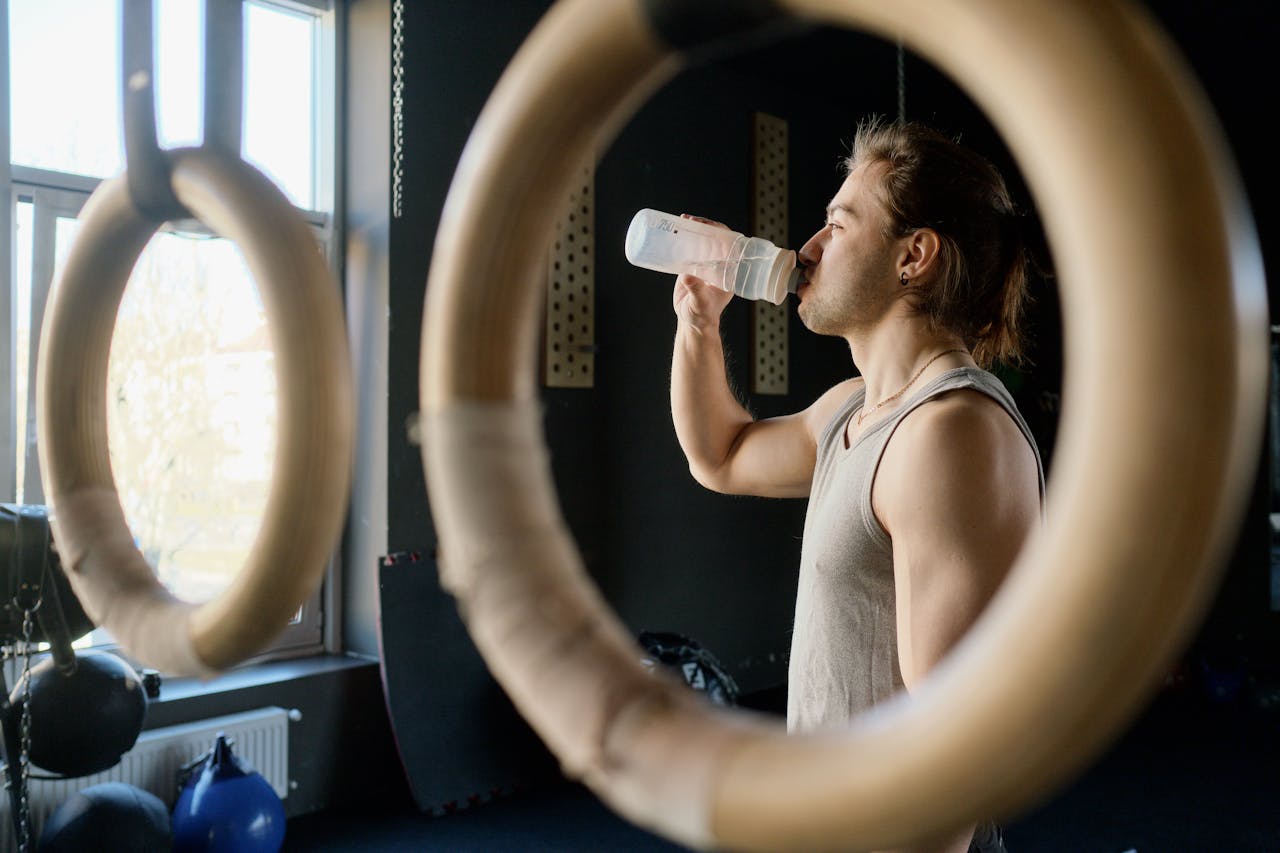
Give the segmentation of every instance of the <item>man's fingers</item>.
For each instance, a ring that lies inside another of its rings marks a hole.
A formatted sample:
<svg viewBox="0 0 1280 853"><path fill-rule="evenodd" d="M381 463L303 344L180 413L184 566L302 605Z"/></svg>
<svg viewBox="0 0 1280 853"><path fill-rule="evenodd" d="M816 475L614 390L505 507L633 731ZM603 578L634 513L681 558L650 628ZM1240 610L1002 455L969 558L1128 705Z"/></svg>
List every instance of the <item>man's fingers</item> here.
<svg viewBox="0 0 1280 853"><path fill-rule="evenodd" d="M681 218L689 219L695 221L711 225L729 230L729 226L717 221L695 215L685 214L680 214Z"/></svg>

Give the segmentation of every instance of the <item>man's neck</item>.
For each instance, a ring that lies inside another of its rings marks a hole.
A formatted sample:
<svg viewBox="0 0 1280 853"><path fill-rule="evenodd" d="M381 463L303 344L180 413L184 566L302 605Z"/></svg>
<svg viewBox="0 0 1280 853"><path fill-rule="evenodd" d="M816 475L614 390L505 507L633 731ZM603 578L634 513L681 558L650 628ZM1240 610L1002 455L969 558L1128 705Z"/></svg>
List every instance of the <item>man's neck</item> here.
<svg viewBox="0 0 1280 853"><path fill-rule="evenodd" d="M932 331L926 319L921 317L890 316L875 327L863 333L847 335L853 361L864 379L866 388L865 411L891 397L904 388L929 360L949 350L965 349L963 342L957 335ZM962 364L972 364L967 355L953 352L930 364L925 373L940 372ZM921 375L915 384L928 377Z"/></svg>

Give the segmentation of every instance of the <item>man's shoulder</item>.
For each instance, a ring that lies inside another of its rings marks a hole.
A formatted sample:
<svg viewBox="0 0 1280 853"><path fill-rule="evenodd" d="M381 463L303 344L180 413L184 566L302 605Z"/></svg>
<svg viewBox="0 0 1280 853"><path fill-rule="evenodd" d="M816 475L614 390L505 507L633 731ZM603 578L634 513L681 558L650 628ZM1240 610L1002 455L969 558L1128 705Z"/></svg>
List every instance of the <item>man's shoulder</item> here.
<svg viewBox="0 0 1280 853"><path fill-rule="evenodd" d="M904 418L899 430L924 433L946 433L952 430L961 430L961 434L992 429L1003 431L1005 426L1015 426L1007 411L993 396L975 387L961 387L943 391L920 404L917 408Z"/></svg>
<svg viewBox="0 0 1280 853"><path fill-rule="evenodd" d="M889 444L894 454L891 463L911 469L928 471L959 466L962 470L985 466L1009 453L1025 454L1030 447L1017 424L1001 404L987 393L971 388L961 388L947 391L925 402L903 419Z"/></svg>
<svg viewBox="0 0 1280 853"><path fill-rule="evenodd" d="M815 400L805 412L804 416L809 432L815 443L842 407L864 384L864 380L859 376L839 382L830 388Z"/></svg>
<svg viewBox="0 0 1280 853"><path fill-rule="evenodd" d="M875 481L874 506L883 525L891 532L918 522L923 525L946 524L978 512L983 524L994 523L993 519L1025 515L1025 506L1033 506L1037 500L1038 462L1031 444L999 402L978 391L960 389L930 400L904 418L885 450Z"/></svg>

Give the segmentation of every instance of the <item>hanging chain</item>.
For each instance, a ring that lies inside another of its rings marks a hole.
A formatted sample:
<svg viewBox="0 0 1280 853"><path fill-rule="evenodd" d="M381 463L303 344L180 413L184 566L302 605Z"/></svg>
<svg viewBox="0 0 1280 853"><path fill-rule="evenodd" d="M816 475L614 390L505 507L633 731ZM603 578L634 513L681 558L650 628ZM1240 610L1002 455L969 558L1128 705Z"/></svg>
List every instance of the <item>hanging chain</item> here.
<svg viewBox="0 0 1280 853"><path fill-rule="evenodd" d="M898 123L903 124L906 120L906 100L905 77L905 50L900 40L897 45L896 69L897 73L897 91Z"/></svg>
<svg viewBox="0 0 1280 853"><path fill-rule="evenodd" d="M396 0L393 4L393 36L392 40L393 84L392 90L393 124L392 208L393 219L402 217L403 182L404 106L404 20L404 0Z"/></svg>
<svg viewBox="0 0 1280 853"><path fill-rule="evenodd" d="M0 667L4 677L4 683L7 690L9 674L9 663L18 659L16 640L13 644L6 642L0 649ZM4 786L6 791L11 789L12 774L6 772ZM13 759L8 753L6 742L6 770L10 769L9 764Z"/></svg>
<svg viewBox="0 0 1280 853"><path fill-rule="evenodd" d="M28 608L24 607L22 627L23 638L19 653L22 661L22 709L20 725L20 746L19 765L20 769L18 798L19 822L18 853L27 853L30 849L31 829L30 825L29 786L31 737L31 686L30 663L33 628L33 615L38 604L34 607Z"/></svg>
<svg viewBox="0 0 1280 853"><path fill-rule="evenodd" d="M30 817L29 784L31 740L31 658L34 629L34 615L43 602L42 583L48 569L47 563L41 574L41 581L33 584L19 570L16 589L11 588L11 603L6 606L22 613L21 642L5 646L0 657L0 666L4 666L11 660L21 658L21 716L19 726L19 772L15 774L12 766L15 756L6 754L8 785L17 784L16 800L17 848L20 853L28 853L32 846ZM15 516L15 521L11 564L21 567L23 553L23 526ZM49 529L45 527L45 557L47 561Z"/></svg>

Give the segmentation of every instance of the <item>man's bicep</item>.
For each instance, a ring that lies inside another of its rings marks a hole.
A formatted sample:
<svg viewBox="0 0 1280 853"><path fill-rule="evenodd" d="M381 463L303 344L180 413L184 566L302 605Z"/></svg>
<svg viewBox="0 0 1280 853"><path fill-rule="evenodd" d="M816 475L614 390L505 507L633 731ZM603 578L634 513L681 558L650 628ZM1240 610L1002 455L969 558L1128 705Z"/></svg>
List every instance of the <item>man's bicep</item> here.
<svg viewBox="0 0 1280 853"><path fill-rule="evenodd" d="M952 405L920 420L894 455L890 484L882 493L883 520L892 537L897 588L900 664L909 687L935 665L972 625L1000 586L1039 514L1038 469L1029 445L1005 413Z"/></svg>

